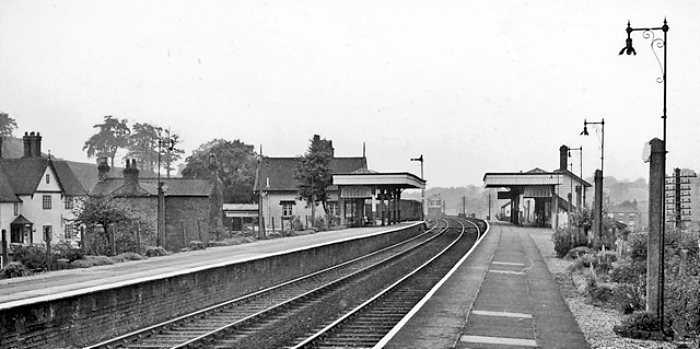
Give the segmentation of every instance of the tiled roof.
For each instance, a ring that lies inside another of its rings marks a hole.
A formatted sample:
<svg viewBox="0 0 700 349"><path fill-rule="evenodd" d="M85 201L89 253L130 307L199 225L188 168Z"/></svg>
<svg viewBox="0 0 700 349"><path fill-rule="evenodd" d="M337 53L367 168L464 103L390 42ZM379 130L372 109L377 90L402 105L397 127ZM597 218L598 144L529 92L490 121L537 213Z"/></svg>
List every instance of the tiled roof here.
<svg viewBox="0 0 700 349"><path fill-rule="evenodd" d="M19 202L21 201L15 194L6 175L5 175L3 171L0 171L0 202Z"/></svg>
<svg viewBox="0 0 700 349"><path fill-rule="evenodd" d="M297 191L297 184L294 175L298 164L301 159L300 157L263 157L260 163L258 182L255 189L265 189L269 183L269 190L278 191ZM340 157L331 159L330 166L332 174L350 174L362 168L366 168L366 158L362 157Z"/></svg>
<svg viewBox="0 0 700 349"><path fill-rule="evenodd" d="M2 182L7 184L0 184L0 201L10 201L9 190L11 190L13 195L29 195L34 193L49 163L48 158L40 158L0 159L0 171L4 177ZM87 193L70 168L64 161L56 160L52 160L51 165L57 177L63 192L68 195L79 196Z"/></svg>
<svg viewBox="0 0 700 349"><path fill-rule="evenodd" d="M203 196L208 197L212 188L211 181L204 179L176 178L160 178L164 185L164 196L168 197L181 196ZM91 194L96 195L116 195L123 194L124 178L108 178L103 182L97 183L94 188ZM155 196L157 195L157 178L139 178L139 185L141 189L138 195L141 196L145 194Z"/></svg>

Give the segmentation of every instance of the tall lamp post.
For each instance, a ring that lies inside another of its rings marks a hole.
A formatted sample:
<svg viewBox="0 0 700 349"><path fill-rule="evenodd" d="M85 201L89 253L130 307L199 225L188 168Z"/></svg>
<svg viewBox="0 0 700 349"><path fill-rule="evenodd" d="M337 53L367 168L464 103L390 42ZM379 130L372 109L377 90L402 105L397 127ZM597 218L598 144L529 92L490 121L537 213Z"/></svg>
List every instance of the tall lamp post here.
<svg viewBox="0 0 700 349"><path fill-rule="evenodd" d="M426 189L422 188L421 195L421 220L425 220L425 211L424 198L425 190ZM421 180L424 180L423 165L424 160L422 155L418 158L412 158L409 160L414 161L419 161L421 165Z"/></svg>
<svg viewBox="0 0 700 349"><path fill-rule="evenodd" d="M666 124L667 112L667 34L669 27L665 18L663 25L658 27L632 28L629 20L626 30L628 36L625 45L618 54L636 55L636 51L632 45L631 33L635 31L643 31L642 38L651 40L650 47L660 67L661 75L656 81L663 84L663 113L661 117L663 121L663 138L661 144L661 150L657 156L659 169L655 172L654 160L650 168L650 184L649 223L647 271L647 301L646 310L656 314L663 331L664 315L664 245L665 223L665 176L667 145ZM663 48L663 64L656 52L656 48ZM654 36L656 31L663 31L663 38ZM657 192L657 198L653 199L654 194L653 187Z"/></svg>
<svg viewBox="0 0 700 349"><path fill-rule="evenodd" d="M579 148L573 148L569 147L568 150L568 156L571 157L571 152L574 151L579 151L580 155L580 177L581 181L583 181L583 177L582 158L583 158L582 153L582 146L577 147ZM580 205L579 204L579 209L581 209L586 206L585 205L585 187L583 186L583 182L580 183L581 191L582 201Z"/></svg>
<svg viewBox="0 0 700 349"><path fill-rule="evenodd" d="M584 123L584 128L580 135L588 136L589 134L587 129L587 125L601 125L602 129L601 140L601 162L600 171L596 171L594 176L595 184L594 211L595 217L594 234L597 239L602 238L603 228L603 222L602 207L603 198L604 158L604 130L605 122L602 118L600 122L588 122L585 118Z"/></svg>
<svg viewBox="0 0 700 349"><path fill-rule="evenodd" d="M162 154L165 148L171 152L174 148L174 139L167 137L159 137L158 142L158 158L157 181L157 246L164 246L164 230L165 226L164 197L163 182L162 184L160 171Z"/></svg>

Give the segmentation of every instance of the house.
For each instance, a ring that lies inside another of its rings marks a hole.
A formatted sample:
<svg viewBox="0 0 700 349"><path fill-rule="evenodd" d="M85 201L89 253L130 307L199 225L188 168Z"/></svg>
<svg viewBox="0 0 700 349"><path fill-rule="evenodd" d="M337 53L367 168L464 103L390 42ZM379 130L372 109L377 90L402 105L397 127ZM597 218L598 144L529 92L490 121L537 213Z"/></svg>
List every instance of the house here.
<svg viewBox="0 0 700 349"><path fill-rule="evenodd" d="M221 195L211 195L217 189L214 183L208 179L172 178L159 178L162 185L162 223L163 229L160 233L167 249L178 249L193 240L207 239L209 232L221 228L222 212ZM126 205L138 216L140 224L144 224L146 229L157 232L159 213L159 203L158 177L140 177L140 171L135 160L127 160L122 177L110 177L110 169L106 158L102 158L98 167L98 175L97 182L91 194L98 196L109 196ZM155 244L161 241L151 241Z"/></svg>
<svg viewBox="0 0 700 349"><path fill-rule="evenodd" d="M632 232L637 232L642 230L645 226L642 220L642 211L638 208L638 204L636 200L629 200L608 208L607 213L607 217L617 222L623 223Z"/></svg>
<svg viewBox="0 0 700 349"><path fill-rule="evenodd" d="M0 226L3 236L3 240L11 245L21 245L38 243L76 242L79 238L71 222L74 206L80 197L87 195L87 192L73 172L67 162L50 158L41 152L42 140L40 133L26 133L22 139L23 153L19 154L11 143L17 142L13 139L0 146L1 152L0 157Z"/></svg>
<svg viewBox="0 0 700 349"><path fill-rule="evenodd" d="M313 222L308 222L312 214L312 208L307 206L306 202L299 199L297 185L294 174L302 157L269 157L260 155L254 189L260 199L259 207L265 222L266 230L292 230L292 221L296 218L305 226ZM331 152L330 167L332 174L349 174L362 169L367 169L367 161L364 155L360 157L335 157L332 141L326 141ZM327 188L328 200L327 205L330 217L338 217L340 212L338 205L339 193L337 186L331 185ZM325 215L320 201L315 208L316 217L321 217Z"/></svg>

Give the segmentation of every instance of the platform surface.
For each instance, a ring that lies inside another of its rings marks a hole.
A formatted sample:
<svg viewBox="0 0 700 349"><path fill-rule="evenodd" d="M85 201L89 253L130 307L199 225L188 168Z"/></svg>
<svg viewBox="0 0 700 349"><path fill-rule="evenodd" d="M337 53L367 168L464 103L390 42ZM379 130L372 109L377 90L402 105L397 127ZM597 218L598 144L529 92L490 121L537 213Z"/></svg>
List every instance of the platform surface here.
<svg viewBox="0 0 700 349"><path fill-rule="evenodd" d="M26 277L0 280L0 311L22 304L43 301L92 291L105 288L116 287L120 285L189 272L218 265L237 263L252 259L289 252L317 245L321 245L405 228L423 223L415 222L407 222L395 225L341 230L268 240L234 246L212 247L204 250L173 254L172 255L91 268L62 270Z"/></svg>
<svg viewBox="0 0 700 349"><path fill-rule="evenodd" d="M465 260L423 306L393 336L384 348L428 348L485 349L506 348L510 349L527 348L561 348L584 349L590 347L562 296L556 281L549 271L529 233L535 229L540 232L544 229L516 227L509 224L491 222L491 229L471 255Z"/></svg>

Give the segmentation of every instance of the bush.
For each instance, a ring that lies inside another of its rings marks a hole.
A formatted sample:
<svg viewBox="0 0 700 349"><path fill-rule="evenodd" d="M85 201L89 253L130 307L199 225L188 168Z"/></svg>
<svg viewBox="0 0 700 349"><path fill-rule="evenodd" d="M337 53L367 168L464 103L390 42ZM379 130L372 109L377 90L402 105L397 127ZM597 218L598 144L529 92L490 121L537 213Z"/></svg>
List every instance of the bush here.
<svg viewBox="0 0 700 349"><path fill-rule="evenodd" d="M315 232L322 231L328 231L328 224L325 218L325 217L320 216L322 217L317 217L314 223L314 230Z"/></svg>
<svg viewBox="0 0 700 349"><path fill-rule="evenodd" d="M111 265L116 263L110 257L104 256L85 256L85 258L80 260L76 260L70 263L71 268L86 268L105 265Z"/></svg>
<svg viewBox="0 0 700 349"><path fill-rule="evenodd" d="M645 292L645 289L640 289L630 284L622 283L624 284L616 284L611 302L621 314L629 314L635 311L645 309L645 295L640 292Z"/></svg>
<svg viewBox="0 0 700 349"><path fill-rule="evenodd" d="M0 270L0 279L6 279L26 276L29 275L29 271L27 269L21 262L13 261Z"/></svg>
<svg viewBox="0 0 700 349"><path fill-rule="evenodd" d="M602 305L610 304L614 294L614 288L607 284L598 284L597 282L593 282L588 284L587 291L592 303Z"/></svg>
<svg viewBox="0 0 700 349"><path fill-rule="evenodd" d="M575 258L579 258L584 255L589 254L593 254L593 250L592 249L585 246L579 246L568 250L570 251L566 254L566 258L575 259Z"/></svg>
<svg viewBox="0 0 700 349"><path fill-rule="evenodd" d="M36 245L19 246L14 250L14 254L13 259L18 262L22 263L26 268L31 269L46 269L46 248L42 245L34 244Z"/></svg>
<svg viewBox="0 0 700 349"><path fill-rule="evenodd" d="M634 285L636 287L646 288L646 262L644 261L627 260L620 263L611 271L610 276L611 281L619 283L625 283Z"/></svg>
<svg viewBox="0 0 700 349"><path fill-rule="evenodd" d="M621 325L616 325L613 329L615 333L623 337L639 339L664 340L665 336L661 332L661 328L659 320L654 314L646 312L642 312L634 314L623 320Z"/></svg>
<svg viewBox="0 0 700 349"><path fill-rule="evenodd" d="M142 260L147 258L136 253L130 252L125 252L113 257L112 258L113 261L118 262L123 262L137 260Z"/></svg>
<svg viewBox="0 0 700 349"><path fill-rule="evenodd" d="M570 232L566 230L559 230L552 235L553 243L554 241L554 246L557 257L562 258L566 256L572 247L571 236Z"/></svg>
<svg viewBox="0 0 700 349"><path fill-rule="evenodd" d="M636 261L646 261L647 257L647 233L639 233L635 234L629 234L629 240L630 258Z"/></svg>
<svg viewBox="0 0 700 349"><path fill-rule="evenodd" d="M151 246L147 246L145 250L145 256L150 257L166 256L169 253L161 246L155 247Z"/></svg>
<svg viewBox="0 0 700 349"><path fill-rule="evenodd" d="M69 263L75 260L82 259L84 258L85 254L80 248L76 248L72 246L69 242L61 242L53 246L53 253L55 253L57 259L66 259Z"/></svg>
<svg viewBox="0 0 700 349"><path fill-rule="evenodd" d="M700 277L687 277L682 279L667 279L665 286L665 317L670 320L672 329L681 337L689 337L700 338Z"/></svg>
<svg viewBox="0 0 700 349"><path fill-rule="evenodd" d="M194 240L192 242L191 240L188 246L190 250L202 250L206 248L206 247L202 241Z"/></svg>

